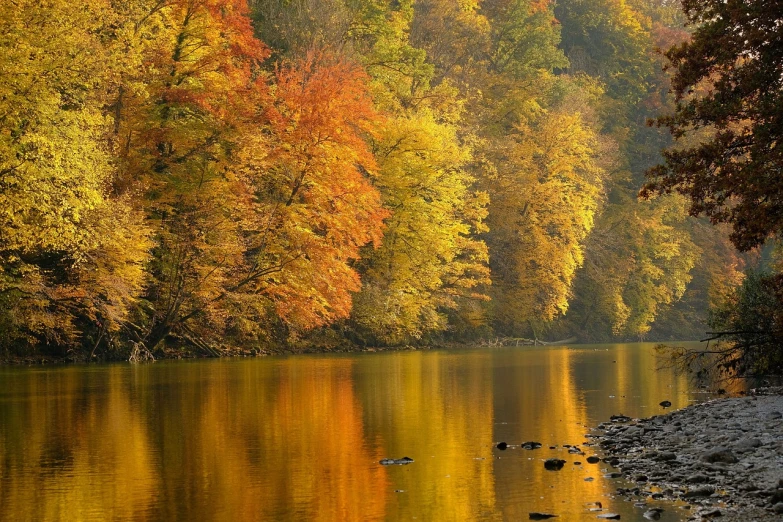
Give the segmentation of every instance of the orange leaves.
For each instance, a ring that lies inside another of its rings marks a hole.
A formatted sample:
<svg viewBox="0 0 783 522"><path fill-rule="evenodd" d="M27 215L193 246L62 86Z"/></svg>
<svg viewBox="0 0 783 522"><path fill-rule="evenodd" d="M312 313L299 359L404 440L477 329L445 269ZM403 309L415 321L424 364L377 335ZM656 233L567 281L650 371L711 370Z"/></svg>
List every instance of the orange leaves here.
<svg viewBox="0 0 783 522"><path fill-rule="evenodd" d="M277 69L273 108L268 110L269 135L258 139L254 149L247 152L246 170L261 199L261 214L257 222L266 224L258 232L259 239L264 238L264 248L257 262L259 267L280 267L259 281L258 290L274 302L277 314L288 323L300 329L321 325L347 316L351 307L350 295L359 289L359 278L349 264L359 257L359 248L368 243L379 244L386 211L382 208L379 194L366 177L376 170L375 161L364 138L380 120L367 93L365 76L358 67L323 56L310 55L299 64L287 64Z"/></svg>

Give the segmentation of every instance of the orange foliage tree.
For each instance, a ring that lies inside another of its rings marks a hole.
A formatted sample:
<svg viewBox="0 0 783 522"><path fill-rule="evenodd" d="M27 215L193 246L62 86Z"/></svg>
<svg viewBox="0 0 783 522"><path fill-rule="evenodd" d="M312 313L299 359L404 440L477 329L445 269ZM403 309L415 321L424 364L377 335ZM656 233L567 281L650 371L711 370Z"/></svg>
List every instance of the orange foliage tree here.
<svg viewBox="0 0 783 522"><path fill-rule="evenodd" d="M378 244L381 238L382 221L388 214L381 206L379 194L369 181L376 169L376 163L365 141L380 119L367 92L366 79L358 67L326 56L311 54L298 63L289 63L277 68L273 106L268 109L269 125L252 136L244 153L244 177L253 186L257 205L257 232L252 250L257 266L268 267L268 273L254 280L250 287L272 303L276 315L296 331L326 324L349 315L351 307L351 293L360 289L359 277L350 264L359 257L359 248L368 243Z"/></svg>

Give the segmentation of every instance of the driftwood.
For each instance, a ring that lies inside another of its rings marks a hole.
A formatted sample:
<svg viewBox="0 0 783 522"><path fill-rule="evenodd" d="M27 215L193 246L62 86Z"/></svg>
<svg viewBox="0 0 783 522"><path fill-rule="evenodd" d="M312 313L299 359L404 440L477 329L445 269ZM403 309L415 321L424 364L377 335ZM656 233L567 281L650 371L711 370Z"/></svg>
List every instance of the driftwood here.
<svg viewBox="0 0 783 522"><path fill-rule="evenodd" d="M543 341L536 339L509 337L498 337L493 340L485 340L480 344L492 346L549 346L573 343L577 341L577 337L570 337L562 340L554 341Z"/></svg>

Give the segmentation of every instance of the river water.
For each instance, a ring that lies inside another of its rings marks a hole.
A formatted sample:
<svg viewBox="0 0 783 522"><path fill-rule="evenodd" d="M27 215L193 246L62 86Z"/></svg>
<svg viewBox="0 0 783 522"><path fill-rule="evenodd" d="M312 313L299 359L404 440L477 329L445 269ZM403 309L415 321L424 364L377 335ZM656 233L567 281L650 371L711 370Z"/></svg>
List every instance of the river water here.
<svg viewBox="0 0 783 522"><path fill-rule="evenodd" d="M683 376L661 369L650 344L557 346L553 347L485 348L454 351L420 351L163 362L139 365L124 364L0 369L0 520L226 520L421 520L425 521L526 520L532 511L556 513L560 520L596 520L595 501L626 520L642 520L640 509L612 495L621 482L603 477L607 464L588 464L585 456L569 454L563 444L584 444L589 428L616 414L648 416L661 412L659 402L670 399L675 409L708 397ZM543 443L542 450L495 449L498 440L514 445L530 440ZM553 456L568 461L561 471L545 471L542 460ZM666 505L663 520L684 520L688 512ZM410 457L415 462L402 466L381 466L380 459Z"/></svg>

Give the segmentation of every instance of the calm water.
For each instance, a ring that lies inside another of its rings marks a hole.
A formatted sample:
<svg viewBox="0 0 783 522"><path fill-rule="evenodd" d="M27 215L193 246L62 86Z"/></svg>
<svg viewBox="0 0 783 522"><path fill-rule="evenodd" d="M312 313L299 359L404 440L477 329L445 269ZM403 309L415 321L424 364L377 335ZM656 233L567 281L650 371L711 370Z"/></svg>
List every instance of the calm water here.
<svg viewBox="0 0 783 522"><path fill-rule="evenodd" d="M636 344L363 354L70 367L66 368L0 368L0 520L455 520L527 520L529 511L555 512L564 520L596 520L587 503L598 501L627 520L641 520L641 510L611 495L619 483L602 477L602 465L590 465L560 446L583 443L588 428L617 413L645 417L659 412L658 402L668 398L676 408L705 397L691 389L687 378L659 370L650 345ZM530 440L543 442L541 450L494 449L497 440L516 444ZM565 458L569 463L559 472L545 471L541 460L550 457ZM380 466L379 459L411 456L416 462L406 466ZM685 518L682 509L666 509L664 521Z"/></svg>

